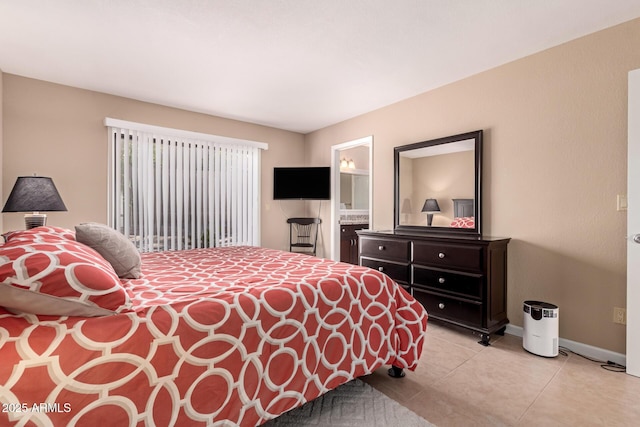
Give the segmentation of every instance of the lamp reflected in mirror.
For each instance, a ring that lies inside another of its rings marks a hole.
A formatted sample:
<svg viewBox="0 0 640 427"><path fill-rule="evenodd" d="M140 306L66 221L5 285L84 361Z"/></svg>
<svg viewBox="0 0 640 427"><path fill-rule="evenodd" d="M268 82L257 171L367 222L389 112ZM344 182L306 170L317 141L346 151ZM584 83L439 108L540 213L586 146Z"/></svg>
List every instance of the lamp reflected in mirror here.
<svg viewBox="0 0 640 427"><path fill-rule="evenodd" d="M434 213L437 213L441 211L437 201L436 199L426 199L422 209L422 213L423 212L427 213L427 226L432 226L433 216Z"/></svg>
<svg viewBox="0 0 640 427"><path fill-rule="evenodd" d="M401 214L405 216L405 222L407 222L409 217L412 213L411 199L407 198L404 198L402 202L401 213Z"/></svg>
<svg viewBox="0 0 640 427"><path fill-rule="evenodd" d="M25 177L18 177L2 211L3 212L32 212L25 215L25 225L27 229L46 225L46 215L39 212L68 211L58 192L53 181L50 177L30 176Z"/></svg>

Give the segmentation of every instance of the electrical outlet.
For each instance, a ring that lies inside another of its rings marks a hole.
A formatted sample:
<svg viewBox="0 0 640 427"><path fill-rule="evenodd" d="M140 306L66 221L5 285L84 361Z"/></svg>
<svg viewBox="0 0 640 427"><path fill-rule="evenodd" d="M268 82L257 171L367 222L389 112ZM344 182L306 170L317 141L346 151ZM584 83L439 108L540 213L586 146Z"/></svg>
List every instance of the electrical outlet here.
<svg viewBox="0 0 640 427"><path fill-rule="evenodd" d="M613 314L613 322L618 324L622 324L625 325L626 323L626 309L618 307L614 307Z"/></svg>

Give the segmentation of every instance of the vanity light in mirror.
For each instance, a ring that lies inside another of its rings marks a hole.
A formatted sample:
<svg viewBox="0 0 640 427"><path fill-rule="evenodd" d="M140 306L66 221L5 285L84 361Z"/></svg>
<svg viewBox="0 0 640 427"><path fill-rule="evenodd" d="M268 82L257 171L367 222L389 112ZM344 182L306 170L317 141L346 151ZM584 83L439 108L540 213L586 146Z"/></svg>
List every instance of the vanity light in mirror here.
<svg viewBox="0 0 640 427"><path fill-rule="evenodd" d="M340 168L343 169L347 169L354 170L355 168L355 163L353 159L351 159L347 160L346 158L342 158L340 162Z"/></svg>
<svg viewBox="0 0 640 427"><path fill-rule="evenodd" d="M482 130L402 146L394 148L394 163L395 173L394 228L399 231L412 231L480 234L481 176ZM439 211L426 205L429 198L437 201ZM427 225L425 226L424 213L427 213Z"/></svg>

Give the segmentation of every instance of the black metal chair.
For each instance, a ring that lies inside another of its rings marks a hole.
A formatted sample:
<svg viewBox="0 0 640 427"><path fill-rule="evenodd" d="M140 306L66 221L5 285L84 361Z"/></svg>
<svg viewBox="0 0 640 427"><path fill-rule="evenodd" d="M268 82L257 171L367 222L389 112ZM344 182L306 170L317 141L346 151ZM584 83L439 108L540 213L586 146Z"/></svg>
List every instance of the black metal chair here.
<svg viewBox="0 0 640 427"><path fill-rule="evenodd" d="M289 252L295 252L304 253L315 256L317 243L318 229L321 222L321 218L305 218L300 217L296 218L290 218L286 220L290 227L289 234L290 239L289 248Z"/></svg>

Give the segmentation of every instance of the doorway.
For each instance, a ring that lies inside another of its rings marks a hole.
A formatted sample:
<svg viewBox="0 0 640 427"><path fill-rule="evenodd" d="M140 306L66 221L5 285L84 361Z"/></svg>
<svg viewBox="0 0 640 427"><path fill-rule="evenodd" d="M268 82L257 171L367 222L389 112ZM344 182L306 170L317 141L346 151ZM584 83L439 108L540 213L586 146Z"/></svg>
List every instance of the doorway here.
<svg viewBox="0 0 640 427"><path fill-rule="evenodd" d="M331 187L331 225L330 230L331 236L330 243L331 247L330 258L336 261L340 261L340 220L345 216L348 209L356 206L360 209L353 209L353 215L360 216L366 215L368 224L372 224L373 204L373 136L368 136L359 139L331 146L331 164L332 168ZM343 170L348 174L361 177L352 181L361 187L364 175L368 176L368 183L355 192L352 206L347 206L347 202L341 201L341 162ZM345 156L351 150L358 147L364 148L365 158L361 157L357 160ZM368 197L363 201L363 192L368 192ZM349 164L349 160L353 160L354 164Z"/></svg>

